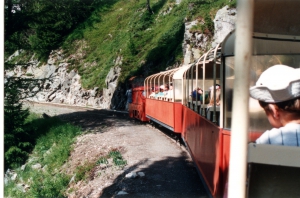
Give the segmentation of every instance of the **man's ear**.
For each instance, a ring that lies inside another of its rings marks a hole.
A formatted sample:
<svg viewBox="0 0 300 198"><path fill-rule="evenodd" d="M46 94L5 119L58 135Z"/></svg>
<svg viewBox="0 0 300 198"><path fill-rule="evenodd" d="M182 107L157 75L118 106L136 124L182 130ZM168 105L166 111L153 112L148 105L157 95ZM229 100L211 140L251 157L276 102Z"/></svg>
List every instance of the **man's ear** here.
<svg viewBox="0 0 300 198"><path fill-rule="evenodd" d="M272 112L272 116L276 119L279 119L279 109L277 105L273 104L269 104L269 108Z"/></svg>

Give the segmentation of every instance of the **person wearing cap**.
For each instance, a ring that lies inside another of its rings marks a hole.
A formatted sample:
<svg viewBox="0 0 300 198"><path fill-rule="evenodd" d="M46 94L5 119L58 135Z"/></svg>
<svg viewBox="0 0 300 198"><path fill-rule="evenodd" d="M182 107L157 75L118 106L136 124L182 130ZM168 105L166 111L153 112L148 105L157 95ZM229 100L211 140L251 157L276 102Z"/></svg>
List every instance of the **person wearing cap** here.
<svg viewBox="0 0 300 198"><path fill-rule="evenodd" d="M201 96L203 92L201 88L199 87L193 91L192 92L191 94L193 101L196 100L196 97L199 102L201 100Z"/></svg>
<svg viewBox="0 0 300 198"><path fill-rule="evenodd" d="M212 86L208 89L210 89L209 96L209 102L208 107L212 107L214 104L214 86ZM220 106L220 98L221 92L219 83L218 85L217 83L215 87L216 91L216 106Z"/></svg>
<svg viewBox="0 0 300 198"><path fill-rule="evenodd" d="M256 141L257 144L269 144L291 146L300 146L300 68L296 69L285 65L276 65L269 68L263 72L256 83L256 85L250 88L250 96L253 98L258 100L260 105L264 110L270 123L274 128L263 133Z"/></svg>
<svg viewBox="0 0 300 198"><path fill-rule="evenodd" d="M156 95L156 98L161 97L165 96L164 95L164 91L165 87L166 86L162 85L159 87L159 91Z"/></svg>
<svg viewBox="0 0 300 198"><path fill-rule="evenodd" d="M150 95L149 94L149 98L150 98L154 99L156 94L158 93L158 89L154 87L152 87L151 90L152 91Z"/></svg>
<svg viewBox="0 0 300 198"><path fill-rule="evenodd" d="M169 87L169 88L166 95L167 99L169 99L169 100L173 98L173 86L172 82L170 82Z"/></svg>
<svg viewBox="0 0 300 198"><path fill-rule="evenodd" d="M164 86L164 92L163 92L165 97L168 95L169 87L168 83L167 85L166 83Z"/></svg>

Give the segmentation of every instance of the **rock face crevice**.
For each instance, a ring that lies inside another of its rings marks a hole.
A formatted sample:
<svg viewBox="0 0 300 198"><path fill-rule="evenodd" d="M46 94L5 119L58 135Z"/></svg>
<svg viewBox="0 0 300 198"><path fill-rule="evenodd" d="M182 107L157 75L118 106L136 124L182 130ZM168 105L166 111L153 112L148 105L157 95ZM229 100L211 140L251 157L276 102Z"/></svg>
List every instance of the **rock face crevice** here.
<svg viewBox="0 0 300 198"><path fill-rule="evenodd" d="M33 91L38 91L36 95L28 100L39 102L59 103L80 106L87 106L104 109L115 109L122 110L125 108L126 100L125 92L126 92L124 85L118 85L118 79L121 74L122 56L117 56L114 62L114 67L112 67L107 75L105 81L106 87L102 91L97 87L88 90L83 88L81 84L81 78L76 69L74 69L68 72L68 68L70 65L70 60L77 56L79 52L66 58L64 56L63 51L59 49L59 50L52 51L46 64L38 67L39 63L33 57L28 64L29 66L25 69L20 66L16 67L13 71L5 71L5 78L8 78L12 76L40 79L47 78L41 89L37 86ZM234 29L236 17L236 9L232 9L226 6L217 12L214 22L215 29L213 38L210 38L208 35L196 32L190 32L190 29L200 21L186 22L185 27L184 41L182 45L184 56L184 65L194 62L205 52L211 47L215 47L218 43L222 42L227 34ZM7 60L10 60L14 57L19 55L21 51L17 51Z"/></svg>
<svg viewBox="0 0 300 198"><path fill-rule="evenodd" d="M212 38L208 35L203 33L195 32L191 32L190 29L198 24L203 22L197 20L185 23L184 41L182 45L184 57L184 65L192 63L199 59L202 54L206 52L211 48L216 47L219 43L223 42L224 38L235 28L236 16L237 12L235 8L229 8L228 5L217 11L214 21L213 19L214 25L214 33Z"/></svg>

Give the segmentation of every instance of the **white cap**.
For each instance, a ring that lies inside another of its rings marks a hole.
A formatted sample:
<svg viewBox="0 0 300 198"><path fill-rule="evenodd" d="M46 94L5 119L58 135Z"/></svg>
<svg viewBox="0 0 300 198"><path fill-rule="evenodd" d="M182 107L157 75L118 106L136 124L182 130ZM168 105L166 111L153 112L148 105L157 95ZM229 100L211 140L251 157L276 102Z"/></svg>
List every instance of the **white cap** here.
<svg viewBox="0 0 300 198"><path fill-rule="evenodd" d="M295 98L300 97L300 68L295 69L295 68L283 65L274 65L263 72L256 83L256 85L250 88L250 96L258 100L269 103L275 103L290 100Z"/></svg>
<svg viewBox="0 0 300 198"><path fill-rule="evenodd" d="M220 88L220 85L216 84L215 88L218 89ZM209 87L209 89L211 90L215 87L213 86Z"/></svg>

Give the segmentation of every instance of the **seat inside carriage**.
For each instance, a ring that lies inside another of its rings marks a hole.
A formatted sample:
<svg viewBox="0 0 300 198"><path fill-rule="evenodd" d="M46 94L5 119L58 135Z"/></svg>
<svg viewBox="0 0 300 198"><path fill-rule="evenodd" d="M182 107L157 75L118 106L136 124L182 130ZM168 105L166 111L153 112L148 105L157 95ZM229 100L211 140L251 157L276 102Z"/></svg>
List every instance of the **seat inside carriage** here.
<svg viewBox="0 0 300 198"><path fill-rule="evenodd" d="M169 129L174 132L180 133L182 129L181 124L182 124L181 120L176 122L177 115L180 114L181 110L180 96L177 94L179 87L174 88L174 84L173 79L174 74L185 67L175 68L176 69L169 70L154 74L146 78L144 82L144 86L146 102L145 113L148 118L157 123Z"/></svg>
<svg viewBox="0 0 300 198"><path fill-rule="evenodd" d="M220 84L220 66L221 48L219 44L217 47L204 54L196 63L194 63L170 70L151 75L145 79L145 86L147 102L146 103L146 113L148 118L153 120L174 131L175 125L179 122L174 120L182 113L182 106L186 106L204 118L218 125L220 122ZM196 92L198 87L201 87L201 94ZM182 124L178 124L180 129ZM194 99L193 97L194 93L196 96Z"/></svg>
<svg viewBox="0 0 300 198"><path fill-rule="evenodd" d="M186 88L185 93L184 101L186 106L201 116L218 125L220 125L221 86L220 87L221 75L221 44L210 50L199 58L197 62L188 69L184 74L184 83Z"/></svg>
<svg viewBox="0 0 300 198"><path fill-rule="evenodd" d="M294 197L300 197L300 156L299 147L282 146L274 145L267 145L251 143L248 146L248 163L247 186L247 193L248 197L252 198L271 198Z"/></svg>

